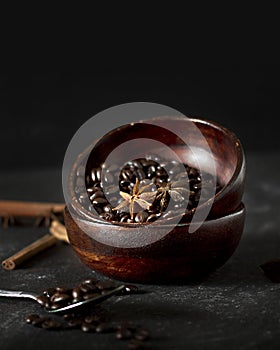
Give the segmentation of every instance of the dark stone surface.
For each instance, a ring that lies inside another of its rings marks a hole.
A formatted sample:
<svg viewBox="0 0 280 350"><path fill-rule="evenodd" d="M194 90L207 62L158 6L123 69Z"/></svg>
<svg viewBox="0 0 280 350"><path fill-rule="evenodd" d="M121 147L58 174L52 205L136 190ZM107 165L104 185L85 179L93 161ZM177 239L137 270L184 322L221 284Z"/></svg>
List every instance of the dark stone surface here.
<svg viewBox="0 0 280 350"><path fill-rule="evenodd" d="M258 155L248 155L248 172L246 192L244 199L247 206L247 217L244 235L235 254L223 267L202 282L176 286L140 286L151 293L143 295L116 297L107 301L104 305L112 310L115 319L130 319L150 329L153 337L147 348L156 349L278 349L280 336L280 316L279 312L280 286L269 281L263 274L258 265L280 255L280 237L279 232L280 214L280 155ZM84 334L78 330L68 331L48 332L25 324L24 319L28 314L40 312L40 307L31 301L25 300L0 298L0 349L64 349L68 348L89 349L126 349L126 344L120 341L116 341L113 334ZM0 288L26 290L40 292L47 287L59 285L74 285L85 277L96 275L79 261L69 246L61 243L29 261L20 268L11 272L0 270ZM15 171L11 173L2 171L0 177L0 198L11 199L63 201L59 171L41 170L28 172ZM0 257L1 261L22 247L46 232L47 228L13 227L6 230L0 229Z"/></svg>

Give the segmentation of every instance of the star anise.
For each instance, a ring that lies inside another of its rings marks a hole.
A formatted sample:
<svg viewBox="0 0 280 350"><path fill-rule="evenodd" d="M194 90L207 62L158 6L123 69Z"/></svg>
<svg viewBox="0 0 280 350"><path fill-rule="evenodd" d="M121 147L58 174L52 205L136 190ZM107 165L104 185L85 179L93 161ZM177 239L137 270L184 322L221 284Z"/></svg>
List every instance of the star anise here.
<svg viewBox="0 0 280 350"><path fill-rule="evenodd" d="M123 198L125 200L121 202L117 207L113 208L113 210L118 210L127 206L129 209L131 219L133 219L135 205L137 204L144 209L149 209L152 205L153 204L147 201L153 201L153 200L155 196L155 192L145 192L152 184L152 183L141 187L138 178L136 178L136 182L133 187L132 192L132 194L127 193L120 190L120 194Z"/></svg>
<svg viewBox="0 0 280 350"><path fill-rule="evenodd" d="M163 208L166 206L167 199L168 195L169 194L172 199L176 202L182 202L192 194L192 191L191 191L185 187L185 182L181 180L173 182L173 183L169 182L163 186L158 188L157 193L157 197L160 201L160 207Z"/></svg>

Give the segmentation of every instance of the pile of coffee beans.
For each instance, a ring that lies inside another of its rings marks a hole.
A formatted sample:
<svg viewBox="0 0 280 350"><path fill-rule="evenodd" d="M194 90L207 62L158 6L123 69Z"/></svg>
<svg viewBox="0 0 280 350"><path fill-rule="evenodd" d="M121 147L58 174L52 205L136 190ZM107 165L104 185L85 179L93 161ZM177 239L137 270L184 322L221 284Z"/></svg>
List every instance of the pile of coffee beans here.
<svg viewBox="0 0 280 350"><path fill-rule="evenodd" d="M103 281L96 281L92 278L88 278L83 281L78 285L73 288L69 288L61 287L50 288L44 291L42 295L38 296L36 300L40 305L48 310L56 310L72 304L74 304L84 300L88 300L106 294L111 291L117 287L115 283L111 280ZM137 292L137 287L133 285L127 285L118 293L123 295L126 294L131 294Z"/></svg>
<svg viewBox="0 0 280 350"><path fill-rule="evenodd" d="M180 213L189 212L197 207L199 200L201 204L209 199L209 194L208 189L214 187L217 193L221 188L220 183L214 183L213 176L205 172L201 173L196 169L185 164L181 165L175 160L163 160L154 155L149 155L145 158L139 158L129 162L120 168L117 164L104 164L99 167L85 170L82 166L78 168L76 173L75 192L80 203L84 206L90 199L88 210L99 215L99 217L113 223L147 223L155 221L161 216L170 217L175 216ZM137 200L135 205L137 210L132 214L129 209L129 204L125 207L115 210L124 200L119 192L124 192L132 196L135 189L136 181L139 181L140 192L144 193L143 197L147 197L150 192L154 192L154 196L150 196L150 201L146 200L152 205L148 208L142 207L138 205ZM86 186L86 192L84 192L82 185L85 180ZM201 184L203 180L203 192ZM169 206L170 200L172 205Z"/></svg>
<svg viewBox="0 0 280 350"><path fill-rule="evenodd" d="M144 349L144 343L150 339L150 332L141 326L135 325L126 320L115 322L112 319L112 314L106 309L99 304L91 307L72 309L70 313L60 314L56 314L52 317L46 316L41 316L37 314L32 314L26 317L26 323L35 327L51 331L62 331L78 329L86 333L94 333L98 334L107 333L114 333L115 339L124 341L127 345L128 349L133 349L137 350ZM93 289L99 295L115 288L115 283L109 280L105 281L95 281L91 278L87 278L77 286L71 289L62 287L50 288L45 291L42 296L38 297L38 302L45 308L54 309L45 303L55 304L61 307L66 305L71 301L62 295L72 295L72 300L77 298L77 293L79 296L79 300L88 300L84 297L91 295ZM138 293L138 288L133 285L127 285L120 291L121 295Z"/></svg>

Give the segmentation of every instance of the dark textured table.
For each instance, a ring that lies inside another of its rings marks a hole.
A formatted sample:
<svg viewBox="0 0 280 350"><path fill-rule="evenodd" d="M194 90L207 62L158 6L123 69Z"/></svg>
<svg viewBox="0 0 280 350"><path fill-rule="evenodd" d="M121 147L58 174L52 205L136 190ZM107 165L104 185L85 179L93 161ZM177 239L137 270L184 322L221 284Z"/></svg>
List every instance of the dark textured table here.
<svg viewBox="0 0 280 350"><path fill-rule="evenodd" d="M244 200L247 207L247 215L245 231L237 251L225 265L203 282L177 286L140 286L151 293L141 295L118 297L109 300L104 304L112 311L114 319L128 319L149 328L154 337L147 344L148 349L278 349L280 344L280 286L269 281L258 266L269 259L280 256L280 233L279 229L280 217L280 155L253 154L247 156L248 172L246 190ZM37 305L31 301L0 298L0 349L78 349L126 349L126 344L115 340L113 334L85 334L77 330L69 331L48 332L25 324L24 319L26 315L40 311ZM61 243L26 263L19 269L11 271L0 270L0 288L40 291L47 287L57 285L74 285L85 277L97 275L81 263L69 246ZM1 171L0 180L0 199L59 201L63 200L60 182L60 171L47 169L38 171ZM0 260L6 258L47 231L46 228L37 229L30 227L12 227L6 230L0 228Z"/></svg>

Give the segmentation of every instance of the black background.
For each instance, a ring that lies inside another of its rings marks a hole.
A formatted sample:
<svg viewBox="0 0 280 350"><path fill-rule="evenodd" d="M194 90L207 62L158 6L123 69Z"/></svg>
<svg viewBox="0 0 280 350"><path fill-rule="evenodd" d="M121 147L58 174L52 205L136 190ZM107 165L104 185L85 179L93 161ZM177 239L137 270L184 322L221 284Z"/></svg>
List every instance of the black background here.
<svg viewBox="0 0 280 350"><path fill-rule="evenodd" d="M280 92L279 83L280 64L264 63L247 63L245 64L226 64L206 67L202 64L190 64L178 69L156 69L151 72L137 67L127 69L113 70L108 67L99 67L93 71L48 69L34 71L29 68L16 71L12 69L1 69L0 78L0 116L1 120L0 137L0 165L4 169L50 167L61 167L67 145L78 128L93 115L109 107L126 102L143 101L161 103L174 108L190 116L198 116L214 120L233 130L241 140L246 152L279 152L280 142L278 135L279 96Z"/></svg>

